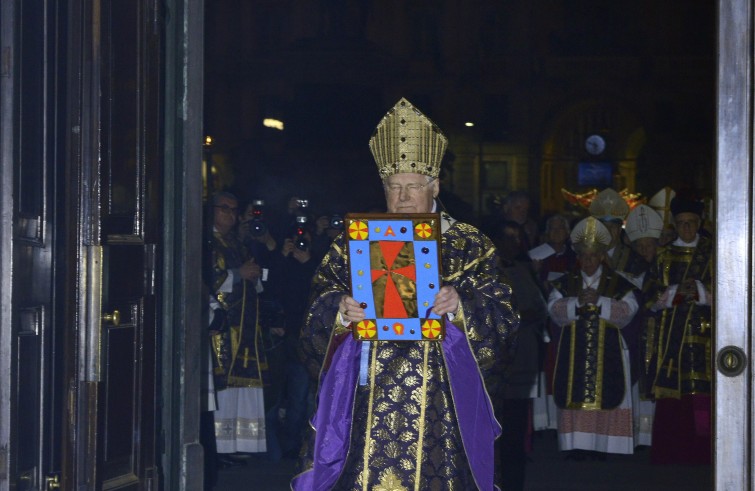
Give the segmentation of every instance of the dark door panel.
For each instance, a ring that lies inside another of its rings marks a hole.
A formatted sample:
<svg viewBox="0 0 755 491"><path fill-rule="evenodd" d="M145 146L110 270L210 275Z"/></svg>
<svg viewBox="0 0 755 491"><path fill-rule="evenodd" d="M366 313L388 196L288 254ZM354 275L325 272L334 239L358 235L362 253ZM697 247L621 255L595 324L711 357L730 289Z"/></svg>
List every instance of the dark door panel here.
<svg viewBox="0 0 755 491"><path fill-rule="evenodd" d="M101 305L102 311L100 364L102 372L99 384L97 409L98 488L145 489L156 465L155 437L156 419L156 309L154 281L155 243L160 214L158 170L160 163L160 73L159 68L160 38L152 27L154 2L146 0L102 0L100 12L102 55L100 72L101 96L99 103L101 115L99 168L92 174L98 176L97 186L102 191L99 197L100 241L103 251Z"/></svg>
<svg viewBox="0 0 755 491"><path fill-rule="evenodd" d="M3 0L0 4L0 95L0 200L2 204L0 244L2 251L1 282L3 334L0 341L0 489L28 490L61 489L157 490L160 486L157 449L158 330L160 283L155 273L161 249L162 190L163 21L161 0Z"/></svg>
<svg viewBox="0 0 755 491"><path fill-rule="evenodd" d="M54 252L57 245L56 227L61 217L55 205L56 187L62 168L57 165L64 139L56 131L62 113L60 97L55 90L63 70L56 55L63 46L58 19L60 3L49 0L27 0L6 3L4 13L13 12L12 16L2 17L0 30L11 34L4 38L3 51L5 60L15 59L14 65L3 63L3 69L13 69L3 74L3 85L12 87L14 105L3 104L3 120L13 122L3 130L12 133L11 144L3 147L3 158L12 161L13 189L13 274L10 283L12 293L11 318L8 342L12 343L9 470L11 487L18 490L43 488L46 477L60 469L60 448L50 444L60 440L62 404L65 390L54 382L59 379L60 357L55 348L55 328L59 310L56 304L55 289L59 267Z"/></svg>

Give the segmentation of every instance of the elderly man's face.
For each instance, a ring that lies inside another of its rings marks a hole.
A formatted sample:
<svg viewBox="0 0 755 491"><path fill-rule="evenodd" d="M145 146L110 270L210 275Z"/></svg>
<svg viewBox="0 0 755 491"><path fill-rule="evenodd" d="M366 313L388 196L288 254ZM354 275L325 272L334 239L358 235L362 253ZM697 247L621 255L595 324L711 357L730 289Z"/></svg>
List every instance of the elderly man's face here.
<svg viewBox="0 0 755 491"><path fill-rule="evenodd" d="M428 183L428 177L421 174L413 173L400 173L388 177L384 181L384 188L387 205L387 211L390 213L428 213L432 211L433 205L433 198L437 196L439 191L438 179L434 179Z"/></svg>
<svg viewBox="0 0 755 491"><path fill-rule="evenodd" d="M583 250L578 253L578 258L581 270L588 276L592 276L598 269L605 257L605 253L602 251L598 251L590 249L586 250Z"/></svg>
<svg viewBox="0 0 755 491"><path fill-rule="evenodd" d="M679 238L686 243L693 242L701 224L700 218L697 214L688 212L683 212L675 215L674 218L675 227Z"/></svg>
<svg viewBox="0 0 755 491"><path fill-rule="evenodd" d="M634 250L648 263L652 262L656 255L658 244L658 239L651 237L643 237L635 240L632 244Z"/></svg>
<svg viewBox="0 0 755 491"><path fill-rule="evenodd" d="M506 204L503 211L504 217L520 224L526 223L528 219L528 215L530 204L529 199L523 198L519 198L510 203Z"/></svg>

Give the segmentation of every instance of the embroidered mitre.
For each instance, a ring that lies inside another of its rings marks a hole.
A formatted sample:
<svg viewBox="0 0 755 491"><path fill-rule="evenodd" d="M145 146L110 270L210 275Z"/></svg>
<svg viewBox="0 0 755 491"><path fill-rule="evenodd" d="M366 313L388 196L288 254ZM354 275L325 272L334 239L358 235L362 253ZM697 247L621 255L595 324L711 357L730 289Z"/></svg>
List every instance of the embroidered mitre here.
<svg viewBox="0 0 755 491"><path fill-rule="evenodd" d="M369 142L369 146L378 167L380 178L384 179L398 173L417 173L435 178L439 176L441 161L447 147L447 139L436 125L405 98L401 98L397 104L382 118Z"/></svg>

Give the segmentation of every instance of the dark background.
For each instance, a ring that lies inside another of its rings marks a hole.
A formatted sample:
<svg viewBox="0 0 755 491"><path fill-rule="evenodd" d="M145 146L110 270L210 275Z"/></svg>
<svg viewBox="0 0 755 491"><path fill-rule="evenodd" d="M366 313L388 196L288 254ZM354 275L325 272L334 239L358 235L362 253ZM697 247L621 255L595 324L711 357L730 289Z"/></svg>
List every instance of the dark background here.
<svg viewBox="0 0 755 491"><path fill-rule="evenodd" d="M607 137L609 154L604 157L616 168L622 161L633 162L634 168L617 186L651 196L662 187L691 188L704 195L712 194L715 92L715 3L710 1L644 0L607 2L594 0L473 1L451 0L377 1L207 0L205 130L214 140L212 151L217 171L216 187L234 190L244 199L263 198L279 209L290 195L304 196L322 211L363 211L383 205L382 192L367 143L377 122L400 97L406 97L439 125L451 142L443 182L444 192L460 211L479 219L484 212L481 195L525 189L533 196L535 212L561 211L560 186L578 192L576 164L589 158L582 146L583 137L596 131ZM510 148L526 166L509 175L509 182L487 184L479 169L481 154L493 148ZM285 122L284 132L262 127L263 117L277 117ZM563 163L565 177L551 181L545 167ZM473 128L463 126L469 120L476 122Z"/></svg>

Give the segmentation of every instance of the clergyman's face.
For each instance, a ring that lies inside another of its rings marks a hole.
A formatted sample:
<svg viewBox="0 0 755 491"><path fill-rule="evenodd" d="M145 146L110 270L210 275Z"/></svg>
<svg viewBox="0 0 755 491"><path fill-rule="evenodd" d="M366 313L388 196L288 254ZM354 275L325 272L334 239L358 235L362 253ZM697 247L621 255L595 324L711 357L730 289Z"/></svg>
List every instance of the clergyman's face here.
<svg viewBox="0 0 755 491"><path fill-rule="evenodd" d="M220 196L214 206L214 226L221 234L225 235L235 226L238 212L238 205L237 201L225 196Z"/></svg>
<svg viewBox="0 0 755 491"><path fill-rule="evenodd" d="M504 217L520 224L527 223L530 204L529 199L525 198L519 198L514 201L504 206Z"/></svg>
<svg viewBox="0 0 755 491"><path fill-rule="evenodd" d="M581 269L586 275L591 276L595 273L605 257L605 253L602 251L598 251L590 249L583 250L578 253L578 258Z"/></svg>
<svg viewBox="0 0 755 491"><path fill-rule="evenodd" d="M388 213L428 213L432 211L434 198L438 195L439 189L438 180L434 179L428 183L429 178L425 175L414 173L399 173L388 177L384 181L384 188L386 199Z"/></svg>
<svg viewBox="0 0 755 491"><path fill-rule="evenodd" d="M675 227L679 238L686 243L692 242L695 238L701 224L700 218L697 214L688 212L683 212L675 215L674 218Z"/></svg>
<svg viewBox="0 0 755 491"><path fill-rule="evenodd" d="M648 263L652 262L655 258L658 245L658 239L651 237L642 237L635 240L632 244L632 246L637 253Z"/></svg>

